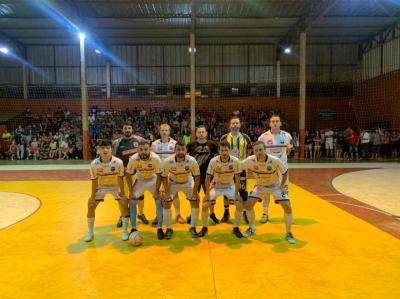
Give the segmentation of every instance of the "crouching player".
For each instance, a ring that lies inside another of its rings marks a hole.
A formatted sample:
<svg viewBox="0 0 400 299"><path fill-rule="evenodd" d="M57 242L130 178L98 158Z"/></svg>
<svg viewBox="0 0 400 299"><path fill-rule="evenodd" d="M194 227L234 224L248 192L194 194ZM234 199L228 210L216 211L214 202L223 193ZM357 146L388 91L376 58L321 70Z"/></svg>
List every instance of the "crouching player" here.
<svg viewBox="0 0 400 299"><path fill-rule="evenodd" d="M129 191L129 195L130 205L129 205L131 224L132 228L131 233L137 230L136 222L137 210L137 203L144 199L144 192L149 191L155 199L156 207L156 213L158 221L158 225L157 236L159 240L164 239L164 234L162 230L162 206L158 191L161 184L161 180L160 176L161 172L161 161L158 155L150 151L150 143L145 140L139 142L138 153L131 156L128 163L126 172L127 174L127 180ZM132 175L135 174L136 178L135 182L132 186Z"/></svg>
<svg viewBox="0 0 400 299"><path fill-rule="evenodd" d="M239 159L231 155L230 154L230 144L226 141L222 141L219 146L219 155L211 159L211 160L208 166L205 182L205 191L206 195L203 201L202 210L202 219L203 227L199 234L200 238L206 235L208 231L208 212L211 205L215 205L216 199L221 196L222 196L228 200L229 204L235 204L236 206L235 219L233 231L235 235L239 238L243 236L238 227L241 217L243 211L242 200L239 194L240 186L240 163ZM211 179L213 175L213 179L211 183Z"/></svg>
<svg viewBox="0 0 400 299"><path fill-rule="evenodd" d="M165 193L163 200L163 221L167 228L165 235L165 239L170 239L173 235L171 216L171 202L177 197L179 192L183 192L186 198L190 201L191 211L190 232L193 238L197 238L198 234L195 227L198 218L199 208L199 196L198 192L200 181L200 170L196 159L188 155L187 154L187 147L181 140L175 144L175 154L165 159L162 166L162 182L164 187Z"/></svg>
<svg viewBox="0 0 400 299"><path fill-rule="evenodd" d="M250 227L244 234L245 237L255 234L255 221L254 206L257 201L261 201L268 197L271 194L274 198L276 203L281 205L284 211L284 216L286 227L286 238L289 243L294 244L296 241L291 231L292 219L292 211L288 195L285 186L288 175L288 169L286 165L282 163L280 159L266 153L265 146L262 141L258 141L253 144L253 150L254 154L241 162L241 169L252 172L256 179L256 183L252 191L250 192L248 200L245 202L244 207L246 209Z"/></svg>
<svg viewBox="0 0 400 299"><path fill-rule="evenodd" d="M112 149L111 147L112 143L108 140L101 140L99 143L99 152L100 156L91 163L90 169L92 184L92 188L91 195L88 201L87 221L88 225L88 233L84 240L88 242L92 241L94 237L94 233L95 211L99 203L104 200L105 194L111 194L118 202L122 218L122 240L124 241L128 240L129 234L128 236L127 228L129 219L128 212L128 204L125 196L123 179L124 175L124 166L122 161L111 154Z"/></svg>

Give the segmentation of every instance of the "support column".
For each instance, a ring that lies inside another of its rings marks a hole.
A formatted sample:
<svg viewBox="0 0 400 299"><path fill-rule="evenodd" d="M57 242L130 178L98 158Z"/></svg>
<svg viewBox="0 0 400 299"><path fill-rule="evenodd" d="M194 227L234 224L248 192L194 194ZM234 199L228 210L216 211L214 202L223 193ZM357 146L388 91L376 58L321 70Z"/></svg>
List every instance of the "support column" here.
<svg viewBox="0 0 400 299"><path fill-rule="evenodd" d="M279 99L281 96L281 73L280 64L280 60L277 60L276 63L276 95Z"/></svg>
<svg viewBox="0 0 400 299"><path fill-rule="evenodd" d="M110 61L107 61L106 64L106 95L107 99L110 99L111 97L111 70Z"/></svg>
<svg viewBox="0 0 400 299"><path fill-rule="evenodd" d="M299 111L299 124L300 146L300 159L304 159L305 147L305 120L306 114L305 116L306 96L306 33L302 32L300 35L300 52L299 59L300 59L299 63L300 67L299 69L300 71L299 76L300 80L300 84Z"/></svg>
<svg viewBox="0 0 400 299"><path fill-rule="evenodd" d="M196 119L195 112L195 85L196 81L195 76L195 50L196 52L195 43L195 24L196 20L195 11L195 0L191 0L191 22L190 45L190 80L191 78L190 85L190 102L191 124L191 141L195 141L195 117Z"/></svg>
<svg viewBox="0 0 400 299"><path fill-rule="evenodd" d="M83 144L83 160L89 160L89 137L88 114L88 101L87 86L86 77L85 54L85 38L80 36L80 51L81 73L81 93L82 115L82 122Z"/></svg>

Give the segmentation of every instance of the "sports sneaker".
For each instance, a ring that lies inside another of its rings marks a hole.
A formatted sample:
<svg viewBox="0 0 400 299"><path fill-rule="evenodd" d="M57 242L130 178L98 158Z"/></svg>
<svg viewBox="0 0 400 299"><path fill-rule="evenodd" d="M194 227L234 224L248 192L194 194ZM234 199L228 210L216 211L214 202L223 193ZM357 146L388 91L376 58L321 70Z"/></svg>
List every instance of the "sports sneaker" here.
<svg viewBox="0 0 400 299"><path fill-rule="evenodd" d="M93 240L94 238L94 234L90 232L89 232L84 239L85 242L89 242Z"/></svg>
<svg viewBox="0 0 400 299"><path fill-rule="evenodd" d="M215 214L216 213L211 213L210 216L209 216L212 221L216 224L218 224L220 222L217 218Z"/></svg>
<svg viewBox="0 0 400 299"><path fill-rule="evenodd" d="M122 226L122 217L120 216L116 226L117 228L121 228Z"/></svg>
<svg viewBox="0 0 400 299"><path fill-rule="evenodd" d="M155 226L158 224L158 220L156 216L152 221L152 225Z"/></svg>
<svg viewBox="0 0 400 299"><path fill-rule="evenodd" d="M122 241L127 241L129 239L129 235L127 231L125 230L123 230L122 233Z"/></svg>
<svg viewBox="0 0 400 299"><path fill-rule="evenodd" d="M198 232L198 237L203 237L208 233L208 229L207 227L203 227L199 233Z"/></svg>
<svg viewBox="0 0 400 299"><path fill-rule="evenodd" d="M243 235L240 230L239 227L234 227L233 230L234 235L238 238L242 238L243 236Z"/></svg>
<svg viewBox="0 0 400 299"><path fill-rule="evenodd" d="M192 237L194 238L198 238L199 236L200 235L196 232L196 228L195 227L191 227L189 230L189 233L190 231Z"/></svg>
<svg viewBox="0 0 400 299"><path fill-rule="evenodd" d="M269 219L267 214L263 214L262 218L260 219L260 223L264 223L268 222Z"/></svg>
<svg viewBox="0 0 400 299"><path fill-rule="evenodd" d="M158 229L157 230L157 236L158 240L160 240L164 239L164 233L162 229L160 228Z"/></svg>
<svg viewBox="0 0 400 299"><path fill-rule="evenodd" d="M167 240L171 239L171 238L173 234L173 230L171 228L167 228L166 233L165 231L164 239L168 239Z"/></svg>
<svg viewBox="0 0 400 299"><path fill-rule="evenodd" d="M291 232L288 232L286 235L286 240L289 242L287 243L294 244L296 243L296 240Z"/></svg>
<svg viewBox="0 0 400 299"><path fill-rule="evenodd" d="M255 235L256 230L254 228L254 230L249 227L243 235L243 236L247 238L248 237L252 235Z"/></svg>
<svg viewBox="0 0 400 299"><path fill-rule="evenodd" d="M143 215L138 215L137 218L140 219L143 224L148 224L149 223L145 215L146 214L141 214Z"/></svg>
<svg viewBox="0 0 400 299"><path fill-rule="evenodd" d="M185 222L185 221L181 215L180 214L176 216L176 221L177 223L184 224ZM189 222L190 224L190 221Z"/></svg>
<svg viewBox="0 0 400 299"><path fill-rule="evenodd" d="M243 211L243 216L246 223L249 224L249 223L246 211Z"/></svg>
<svg viewBox="0 0 400 299"><path fill-rule="evenodd" d="M227 212L226 209L224 213L224 214L221 220L221 223L228 223L230 215L228 210Z"/></svg>

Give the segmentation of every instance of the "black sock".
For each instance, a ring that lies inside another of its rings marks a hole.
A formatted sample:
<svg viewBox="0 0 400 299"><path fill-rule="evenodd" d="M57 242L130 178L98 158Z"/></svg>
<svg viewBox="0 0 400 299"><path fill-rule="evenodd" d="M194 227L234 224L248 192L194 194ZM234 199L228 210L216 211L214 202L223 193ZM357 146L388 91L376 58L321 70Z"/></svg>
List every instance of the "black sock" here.
<svg viewBox="0 0 400 299"><path fill-rule="evenodd" d="M225 212L229 212L229 205L224 205Z"/></svg>

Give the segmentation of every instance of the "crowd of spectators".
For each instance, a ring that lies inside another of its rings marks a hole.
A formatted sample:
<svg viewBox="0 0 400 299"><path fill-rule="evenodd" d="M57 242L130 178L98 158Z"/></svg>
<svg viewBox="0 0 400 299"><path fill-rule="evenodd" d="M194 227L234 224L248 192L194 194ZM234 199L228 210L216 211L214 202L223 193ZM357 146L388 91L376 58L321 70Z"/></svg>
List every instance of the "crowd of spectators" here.
<svg viewBox="0 0 400 299"><path fill-rule="evenodd" d="M0 139L0 159L22 160L73 159L82 159L82 151L83 150L81 116L60 107L55 110L48 109L47 113L39 116L26 109L25 113L20 125L11 131L4 131ZM386 130L362 131L351 128L342 131L330 128L306 132L305 145L305 159L318 159L323 158L339 160L357 159L398 159L400 151L399 132ZM182 140L188 144L190 140L190 110L184 109L179 111L173 110L148 109L135 107L134 109L101 111L95 111L89 118L90 152L93 158L96 154L96 140L105 138L115 140L121 136L121 129L124 122L129 121L133 124L135 133L151 141L159 138L158 133L159 124L168 123L171 128L171 136L177 140ZM203 124L209 129L209 139L216 141L227 132L230 116L235 115L240 116L243 132L249 135L251 141L256 141L261 134L268 129L267 120L272 113L281 113L281 111L258 111L250 107L244 108L227 113L221 105L220 109L210 110L204 108L196 111L196 126ZM298 157L300 150L299 136L297 132L290 132L293 137L294 150L292 156ZM287 124L283 123L282 129L286 128Z"/></svg>

